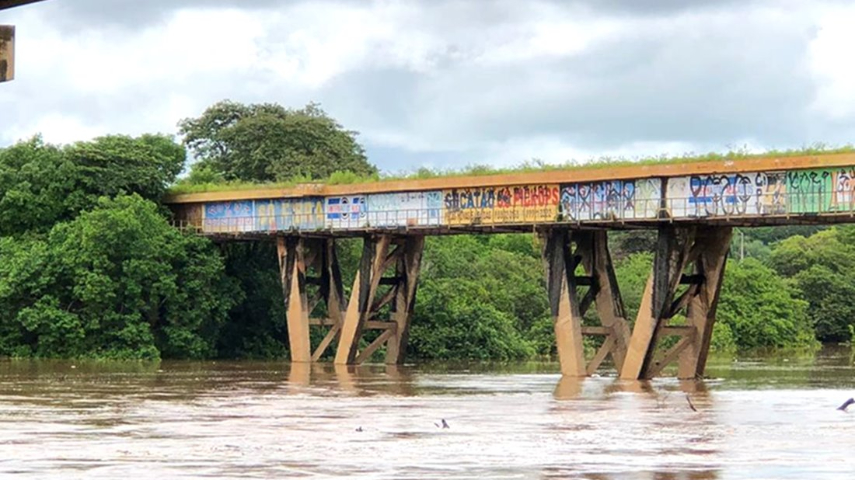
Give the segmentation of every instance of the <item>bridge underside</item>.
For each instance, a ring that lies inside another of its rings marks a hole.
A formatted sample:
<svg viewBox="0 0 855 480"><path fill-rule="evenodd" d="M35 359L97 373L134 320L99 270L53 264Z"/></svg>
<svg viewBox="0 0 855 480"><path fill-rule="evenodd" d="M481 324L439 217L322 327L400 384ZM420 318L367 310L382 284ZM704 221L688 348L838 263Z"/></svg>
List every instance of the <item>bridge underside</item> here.
<svg viewBox="0 0 855 480"><path fill-rule="evenodd" d="M563 376L581 377L593 374L608 358L622 379L647 379L660 375L667 366L676 362L679 379L703 377L732 230L732 226L664 224L659 227L654 263L633 327L627 317L609 250L606 230L579 230L566 226L541 227L536 230L542 242L549 302L554 322L557 349ZM403 364L424 246L424 234L363 234L363 252L348 301L345 296L334 238L277 236L277 242L283 294L286 310L292 363L318 362L335 345L334 362L340 365L362 364L381 351L387 364ZM584 336L595 336L598 347L592 358L585 358ZM585 325L583 319L589 311L595 313L600 325ZM312 328L317 330L313 349Z"/></svg>

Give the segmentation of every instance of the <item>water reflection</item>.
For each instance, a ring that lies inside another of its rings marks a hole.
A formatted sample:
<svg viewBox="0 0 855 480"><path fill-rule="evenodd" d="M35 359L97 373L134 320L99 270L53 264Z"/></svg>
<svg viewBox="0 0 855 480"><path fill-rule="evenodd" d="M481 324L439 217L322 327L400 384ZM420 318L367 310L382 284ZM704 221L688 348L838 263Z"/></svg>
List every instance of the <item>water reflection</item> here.
<svg viewBox="0 0 855 480"><path fill-rule="evenodd" d="M695 383L666 379L633 383L606 376L581 380L559 377L555 363L483 366L474 364L391 367L376 365L355 367L267 362L169 362L141 364L0 361L0 478L15 473L28 478L92 478L257 477L474 478L700 479L731 478L846 478L855 468L848 446L855 443L855 417L834 409L855 393L855 373L846 350L842 355L819 356L813 361L742 359L711 365L712 379ZM451 428L439 428L445 418Z"/></svg>
<svg viewBox="0 0 855 480"><path fill-rule="evenodd" d="M594 378L582 378L566 376L561 376L553 392L553 397L557 400L571 400L580 396L586 387L594 388L598 385L604 394L623 393L633 393L646 395L656 399L662 392L661 388L656 388L651 381L638 381L604 377ZM701 380L678 380L673 387L684 393L704 397L708 397L709 390L707 382Z"/></svg>
<svg viewBox="0 0 855 480"><path fill-rule="evenodd" d="M356 366L315 363L293 363L289 365L288 384L290 391L294 393L310 393L320 390L333 390L354 395L400 395L409 396L417 394L414 385L412 369L391 365L366 365Z"/></svg>
<svg viewBox="0 0 855 480"><path fill-rule="evenodd" d="M635 480L715 480L720 478L720 470L698 470L666 472L631 472L609 473L586 473L579 476L571 471L545 471L541 476L542 479L568 478L583 478L587 480L624 480L628 479Z"/></svg>

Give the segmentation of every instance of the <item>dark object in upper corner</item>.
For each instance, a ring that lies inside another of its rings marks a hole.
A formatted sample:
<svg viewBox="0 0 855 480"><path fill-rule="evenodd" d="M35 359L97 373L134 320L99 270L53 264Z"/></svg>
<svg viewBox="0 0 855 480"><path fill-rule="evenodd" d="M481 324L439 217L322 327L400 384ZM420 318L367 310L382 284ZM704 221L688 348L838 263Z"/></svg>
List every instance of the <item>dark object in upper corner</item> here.
<svg viewBox="0 0 855 480"><path fill-rule="evenodd" d="M43 0L0 0L0 10L3 10L16 7L38 2L45 1Z"/></svg>

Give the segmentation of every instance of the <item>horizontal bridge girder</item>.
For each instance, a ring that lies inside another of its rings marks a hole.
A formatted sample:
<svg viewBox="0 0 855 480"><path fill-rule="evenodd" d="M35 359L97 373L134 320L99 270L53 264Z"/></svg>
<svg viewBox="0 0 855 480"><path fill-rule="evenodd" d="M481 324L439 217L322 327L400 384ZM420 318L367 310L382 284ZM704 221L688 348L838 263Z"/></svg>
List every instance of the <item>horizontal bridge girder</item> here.
<svg viewBox="0 0 855 480"><path fill-rule="evenodd" d="M695 329L693 326L688 326L679 325L675 326L666 326L661 328L661 334L668 336L688 336L694 333ZM586 335L603 336L611 335L613 333L613 329L601 326L582 326L582 333Z"/></svg>

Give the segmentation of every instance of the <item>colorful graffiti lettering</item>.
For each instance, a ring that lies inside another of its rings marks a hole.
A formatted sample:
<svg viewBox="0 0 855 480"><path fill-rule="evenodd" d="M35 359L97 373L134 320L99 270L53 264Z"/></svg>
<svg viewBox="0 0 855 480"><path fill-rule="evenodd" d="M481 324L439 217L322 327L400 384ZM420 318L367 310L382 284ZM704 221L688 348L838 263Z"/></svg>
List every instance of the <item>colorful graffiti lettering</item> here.
<svg viewBox="0 0 855 480"><path fill-rule="evenodd" d="M782 172L764 173L756 173L754 178L755 192L755 212L760 215L776 215L785 214L787 210L787 201L786 174Z"/></svg>
<svg viewBox="0 0 855 480"><path fill-rule="evenodd" d="M690 191L687 199L689 207L694 211L689 215L699 217L725 215L742 215L748 211L749 202L754 195L753 182L748 176L740 174L733 175L695 175L690 177L689 185Z"/></svg>
<svg viewBox="0 0 855 480"><path fill-rule="evenodd" d="M855 169L837 169L832 171L832 175L833 193L831 206L833 210L838 211L852 212L855 208Z"/></svg>
<svg viewBox="0 0 855 480"><path fill-rule="evenodd" d="M823 213L831 210L832 190L832 173L827 170L808 170L806 171L792 171L787 173L787 183L788 207L789 213Z"/></svg>
<svg viewBox="0 0 855 480"><path fill-rule="evenodd" d="M414 192L379 194L372 194L367 196L367 219L368 225L378 227L405 226L419 226L442 225L442 191L430 191L428 192Z"/></svg>
<svg viewBox="0 0 855 480"><path fill-rule="evenodd" d="M769 179L762 178L758 179L758 174L713 175L695 175L687 177L668 178L667 199L667 206L673 217L700 217L754 214L762 210L760 202L768 192L764 191ZM770 188L778 188L773 183Z"/></svg>
<svg viewBox="0 0 855 480"><path fill-rule="evenodd" d="M624 181L619 180L590 183L581 183L562 186L560 208L562 218L575 221L590 220L632 219L655 218L657 213L661 195L661 181L657 179L644 179Z"/></svg>
<svg viewBox="0 0 855 480"><path fill-rule="evenodd" d="M559 221L595 222L652 219L665 215L684 219L720 216L814 214L855 211L855 167L828 169L703 175L594 182L557 185L505 186L345 196L224 202L190 205L176 210L176 220L202 226L207 232L235 232L305 230L325 228L338 229L458 225L540 223Z"/></svg>
<svg viewBox="0 0 855 480"><path fill-rule="evenodd" d="M324 224L323 217L323 200L319 198L309 199L281 199L256 201L255 208L256 213L255 220L255 231L281 231L294 229L305 230L312 230L322 228Z"/></svg>
<svg viewBox="0 0 855 480"><path fill-rule="evenodd" d="M210 203L205 206L204 231L209 232L249 232L253 230L254 222L254 203L251 201L235 201L233 202L224 202Z"/></svg>
<svg viewBox="0 0 855 480"><path fill-rule="evenodd" d="M511 223L551 221L557 217L560 188L556 185L531 185L524 186L490 187L445 190L443 193L446 223L450 225Z"/></svg>
<svg viewBox="0 0 855 480"><path fill-rule="evenodd" d="M357 196L327 197L325 201L325 227L336 229L362 228L367 226L366 202L364 196Z"/></svg>
<svg viewBox="0 0 855 480"><path fill-rule="evenodd" d="M494 207L496 195L494 188L489 187L487 188L457 189L446 191L444 197L445 209L452 211L478 209L489 209Z"/></svg>

